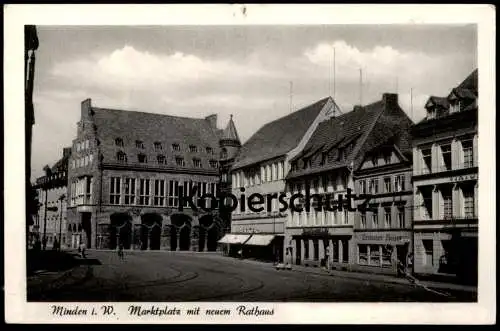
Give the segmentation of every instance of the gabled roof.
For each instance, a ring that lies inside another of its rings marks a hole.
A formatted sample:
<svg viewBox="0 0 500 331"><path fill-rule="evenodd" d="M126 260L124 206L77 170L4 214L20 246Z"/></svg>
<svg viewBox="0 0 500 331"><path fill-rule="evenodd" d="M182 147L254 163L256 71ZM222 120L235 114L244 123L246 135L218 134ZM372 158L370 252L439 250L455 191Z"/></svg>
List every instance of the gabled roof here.
<svg viewBox="0 0 500 331"><path fill-rule="evenodd" d="M462 89L470 90L471 91L476 95L478 94L478 69L475 69L464 81L457 86L457 88Z"/></svg>
<svg viewBox="0 0 500 331"><path fill-rule="evenodd" d="M308 106L276 120L266 124L257 131L242 147L240 153L235 162L233 169L243 167L276 157L284 155L297 146L306 132L320 113L331 97L328 97Z"/></svg>
<svg viewBox="0 0 500 331"><path fill-rule="evenodd" d="M311 162L311 167L289 172L287 178L291 178L319 173L352 165L355 170L360 166L365 153L379 145L391 136L398 136L401 152L404 153L411 148L409 127L413 124L397 103L397 95L384 95L384 99L362 107L357 106L350 112L320 123L304 149L309 150L315 150L317 145L322 147L317 154L335 149L344 149L345 158L339 159L330 157L323 164L321 158L317 157Z"/></svg>
<svg viewBox="0 0 500 331"><path fill-rule="evenodd" d="M110 109L92 107L93 113L93 119L96 129L97 138L99 141L104 163L117 163L116 153L122 150L127 156L127 164L139 164L144 167L157 166L157 155L165 155L166 166L176 166L176 157L183 157L185 162L185 168L195 168L191 159L196 158L201 160L203 169L210 170L209 161L218 159L219 151L219 139L222 132L216 128L211 120L205 119L182 117L151 113ZM147 164L138 162L138 154L145 154L147 158ZM116 138L121 138L123 142L123 147L114 146ZM155 150L154 142L161 142L162 150ZM136 140L142 141L144 149L136 148ZM179 144L180 151L173 151L172 144ZM189 145L197 146L197 152L190 152ZM206 150L207 146L211 148L213 153L209 154Z"/></svg>

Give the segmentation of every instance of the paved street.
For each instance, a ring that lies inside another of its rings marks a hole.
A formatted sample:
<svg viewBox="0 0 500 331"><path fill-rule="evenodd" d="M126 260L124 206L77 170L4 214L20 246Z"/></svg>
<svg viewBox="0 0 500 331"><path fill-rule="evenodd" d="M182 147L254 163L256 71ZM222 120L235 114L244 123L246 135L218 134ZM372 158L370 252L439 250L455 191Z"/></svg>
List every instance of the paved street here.
<svg viewBox="0 0 500 331"><path fill-rule="evenodd" d="M172 252L126 252L126 261L121 261L115 252L89 251L87 264L82 264L59 278L40 275L37 281L29 279L28 301L143 301L152 302L175 301L265 301L292 302L296 301L333 302L359 302L394 301L411 302L476 301L476 294L471 292L452 290L445 291L452 296L443 296L412 285L385 282L368 276L364 279L358 279L345 276L331 275L309 272L305 269L291 271L275 270L271 264L236 259L208 253Z"/></svg>

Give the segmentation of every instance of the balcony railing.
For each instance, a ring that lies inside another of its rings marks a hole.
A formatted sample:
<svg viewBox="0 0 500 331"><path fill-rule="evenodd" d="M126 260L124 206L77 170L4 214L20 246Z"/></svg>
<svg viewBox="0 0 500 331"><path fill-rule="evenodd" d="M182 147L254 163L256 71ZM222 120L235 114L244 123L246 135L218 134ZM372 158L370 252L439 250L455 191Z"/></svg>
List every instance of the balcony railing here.
<svg viewBox="0 0 500 331"><path fill-rule="evenodd" d="M452 164L452 166L450 167L444 165L442 166L438 166L430 168L426 167L421 169L414 169L413 175L424 175L434 173L438 173L450 171L466 169L476 167L478 166L473 162L471 161L472 162L467 162L456 164Z"/></svg>

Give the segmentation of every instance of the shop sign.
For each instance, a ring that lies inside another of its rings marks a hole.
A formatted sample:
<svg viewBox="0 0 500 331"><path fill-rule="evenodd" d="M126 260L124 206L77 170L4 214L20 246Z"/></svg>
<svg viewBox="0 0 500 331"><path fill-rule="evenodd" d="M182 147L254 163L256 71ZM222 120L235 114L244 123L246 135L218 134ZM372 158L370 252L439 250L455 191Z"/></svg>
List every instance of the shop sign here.
<svg viewBox="0 0 500 331"><path fill-rule="evenodd" d="M315 227L313 228L304 228L302 233L303 235L312 236L322 236L330 234L328 228L322 227Z"/></svg>
<svg viewBox="0 0 500 331"><path fill-rule="evenodd" d="M361 234L359 237L360 240L365 241L376 241L397 242L408 242L411 240L410 239L409 235L398 235L389 233L383 234L378 234L374 233L372 234Z"/></svg>
<svg viewBox="0 0 500 331"><path fill-rule="evenodd" d="M477 174L471 174L467 175L463 175L450 177L450 182L456 182L472 180L477 180Z"/></svg>

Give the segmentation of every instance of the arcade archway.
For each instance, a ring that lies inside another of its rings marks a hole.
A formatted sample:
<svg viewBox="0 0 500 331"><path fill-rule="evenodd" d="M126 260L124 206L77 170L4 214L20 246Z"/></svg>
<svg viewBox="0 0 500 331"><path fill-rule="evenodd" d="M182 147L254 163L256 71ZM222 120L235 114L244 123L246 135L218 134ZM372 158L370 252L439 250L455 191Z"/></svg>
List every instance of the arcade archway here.
<svg viewBox="0 0 500 331"><path fill-rule="evenodd" d="M170 236L171 250L189 250L191 245L191 218L184 214L175 214L170 217L171 221Z"/></svg>
<svg viewBox="0 0 500 331"><path fill-rule="evenodd" d="M141 249L144 250L149 248L151 250L159 250L161 245L161 239L162 219L161 215L154 213L149 213L141 216L141 232L140 236L141 240Z"/></svg>
<svg viewBox="0 0 500 331"><path fill-rule="evenodd" d="M214 219L211 215L204 215L199 220L200 225L199 232L199 250L202 251L206 249L208 251L215 251L217 248L218 232L218 228L216 223Z"/></svg>
<svg viewBox="0 0 500 331"><path fill-rule="evenodd" d="M131 245L131 237L132 217L127 213L115 213L110 216L110 230L109 244L111 249L116 249L119 243L121 242L125 249L130 249Z"/></svg>

